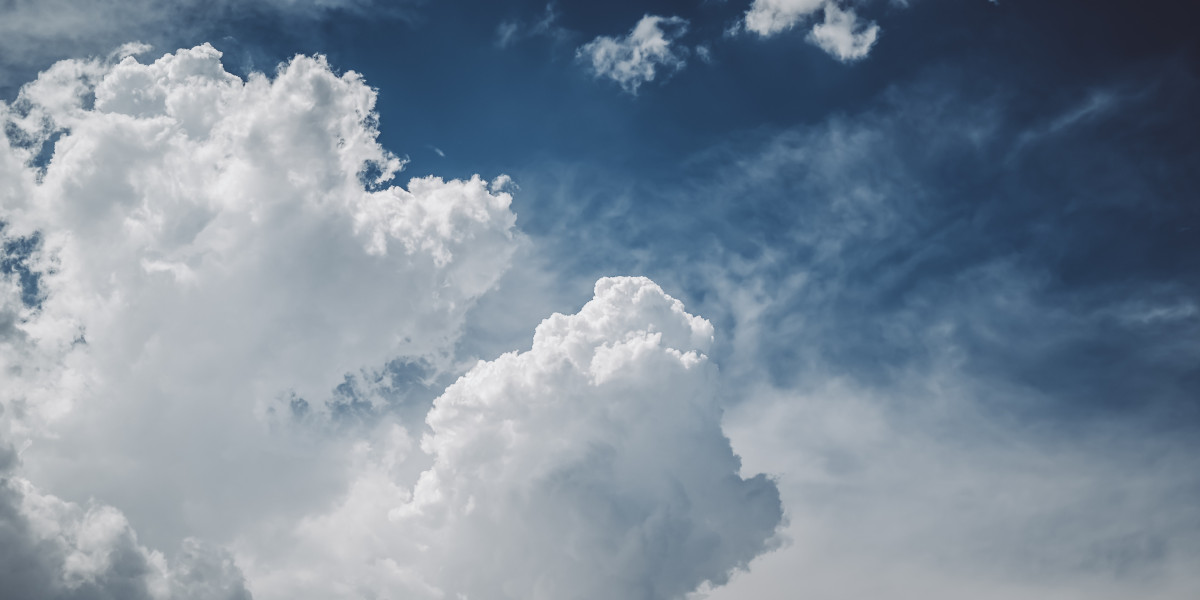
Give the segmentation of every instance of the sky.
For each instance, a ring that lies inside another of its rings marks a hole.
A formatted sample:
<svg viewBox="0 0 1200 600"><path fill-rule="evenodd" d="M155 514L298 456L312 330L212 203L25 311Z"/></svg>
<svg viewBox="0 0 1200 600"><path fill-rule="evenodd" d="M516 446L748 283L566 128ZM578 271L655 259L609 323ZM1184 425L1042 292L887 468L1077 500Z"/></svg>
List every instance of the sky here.
<svg viewBox="0 0 1200 600"><path fill-rule="evenodd" d="M590 3L511 0L15 0L0 4L0 545L0 598L206 600L343 599L580 599L1193 599L1200 593L1200 88L1200 38L1187 3L988 0L706 0Z"/></svg>

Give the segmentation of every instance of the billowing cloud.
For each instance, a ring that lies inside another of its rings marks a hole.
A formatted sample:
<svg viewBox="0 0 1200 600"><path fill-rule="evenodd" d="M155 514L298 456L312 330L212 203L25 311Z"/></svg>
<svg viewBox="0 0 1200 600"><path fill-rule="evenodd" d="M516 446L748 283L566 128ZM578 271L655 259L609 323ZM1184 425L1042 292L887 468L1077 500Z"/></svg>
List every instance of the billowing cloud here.
<svg viewBox="0 0 1200 600"><path fill-rule="evenodd" d="M371 596L367 582L399 586L411 597L528 598L677 598L706 581L723 583L731 572L765 549L782 517L776 485L761 475L745 480L720 424L721 410L715 384L716 370L705 355L713 341L713 328L645 278L610 278L597 281L594 298L575 315L555 314L538 325L531 350L479 363L435 401L420 448L433 460L410 491L396 484L408 455L418 452L398 430L376 450L363 447L362 456L377 456L338 511L306 522L297 532L299 542L289 546L291 564L261 574L260 598L327 597L348 591Z"/></svg>
<svg viewBox="0 0 1200 600"><path fill-rule="evenodd" d="M0 292L0 366L4 373L0 435L19 445L32 444L23 454L25 476L60 496L79 500L94 496L150 521L158 542L200 533L222 541L266 512L277 516L337 493L350 444L328 439L298 439L287 432L299 407L321 412L347 373L380 369L399 356L437 370L446 365L466 312L505 270L517 241L505 180L418 178L403 186L390 184L403 163L378 144L373 92L354 71L335 75L323 58L296 57L271 77L257 73L244 80L225 72L216 49L203 44L143 64L134 59L60 62L23 89L14 104L0 107L8 134L0 144L2 233L36 281L36 297L30 298L16 271L6 274Z"/></svg>
<svg viewBox="0 0 1200 600"><path fill-rule="evenodd" d="M607 78L617 82L627 93L636 94L640 85L651 81L664 70L669 74L682 69L685 65L686 49L673 48L671 44L687 31L688 21L682 18L645 15L625 37L600 36L577 49L577 57L588 62L596 78Z"/></svg>
<svg viewBox="0 0 1200 600"><path fill-rule="evenodd" d="M743 21L745 29L763 37L769 37L791 29L806 21L818 11L823 11L824 17L823 22L814 24L806 39L832 56L844 62L854 61L866 57L879 35L879 27L873 22L862 22L852 8L841 8L835 0L754 0Z"/></svg>

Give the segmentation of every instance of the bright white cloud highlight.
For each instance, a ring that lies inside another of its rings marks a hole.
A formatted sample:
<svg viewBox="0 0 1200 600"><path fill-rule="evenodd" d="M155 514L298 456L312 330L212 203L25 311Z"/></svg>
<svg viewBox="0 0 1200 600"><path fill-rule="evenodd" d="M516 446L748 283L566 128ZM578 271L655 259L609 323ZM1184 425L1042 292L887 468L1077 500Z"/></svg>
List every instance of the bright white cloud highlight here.
<svg viewBox="0 0 1200 600"><path fill-rule="evenodd" d="M776 485L761 475L746 480L739 476L740 464L721 428L721 408L715 389L716 369L705 356L713 340L713 328L645 278L610 278L597 281L594 298L575 315L555 314L538 325L531 350L479 363L437 399L427 419L429 430L419 447L433 459L410 493L396 483L406 455L415 451L398 431L376 451L363 447L363 456L378 455L339 510L301 526L286 565L260 573L262 598L329 597L350 589L367 596L390 584L408 597L575 599L682 597L706 580L722 584L729 574L765 549L782 517ZM316 573L298 582L295 573Z"/></svg>
<svg viewBox="0 0 1200 600"><path fill-rule="evenodd" d="M612 79L629 93L636 94L641 84L653 81L664 69L668 75L685 67L685 49L673 48L672 44L686 32L688 21L679 17L666 17L645 15L627 35L619 38L600 36L577 49L577 58L587 61L596 77Z"/></svg>

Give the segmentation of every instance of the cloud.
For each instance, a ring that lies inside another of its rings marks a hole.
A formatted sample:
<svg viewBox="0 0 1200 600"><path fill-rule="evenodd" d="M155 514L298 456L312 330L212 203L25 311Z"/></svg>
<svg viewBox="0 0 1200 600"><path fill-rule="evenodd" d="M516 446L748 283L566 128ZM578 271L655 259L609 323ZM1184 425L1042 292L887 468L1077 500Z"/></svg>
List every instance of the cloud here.
<svg viewBox="0 0 1200 600"><path fill-rule="evenodd" d="M204 44L143 64L134 59L61 61L23 89L12 106L0 105L8 134L0 142L0 219L6 241L26 240L21 263L36 276L39 298L30 306L16 271L4 275L0 295L0 364L6 374L0 397L4 410L0 438L25 445L23 475L64 498L97 497L143 519L156 546L199 533L223 543L267 515L282 517L338 494L352 443L337 436L315 436L296 427L299 407L331 418L339 408L333 391L350 374L369 373L364 379L402 390L402 371L387 366L400 357L436 372L448 367L466 312L506 269L519 241L506 180L415 178L404 187L390 183L403 163L376 142L375 92L354 71L336 75L322 57L296 57L270 77L256 73L244 81L224 71L218 51ZM365 393L357 402L403 400Z"/></svg>
<svg viewBox="0 0 1200 600"><path fill-rule="evenodd" d="M624 38L600 36L577 49L577 58L588 61L595 77L609 78L616 82L627 92L635 95L642 84L652 81L661 70L666 70L668 74L684 68L686 49L673 49L671 45L687 31L688 21L679 17L665 17L645 15Z"/></svg>
<svg viewBox="0 0 1200 600"><path fill-rule="evenodd" d="M828 0L754 0L744 19L744 25L747 30L764 37L775 35L792 28L812 14L823 8Z"/></svg>
<svg viewBox="0 0 1200 600"><path fill-rule="evenodd" d="M852 9L842 10L833 3L827 3L824 7L824 22L815 25L806 38L829 54L844 62L859 60L866 56L877 39L879 28L875 23L861 23Z"/></svg>
<svg viewBox="0 0 1200 600"><path fill-rule="evenodd" d="M775 484L764 477L740 478L740 465L721 429L721 399L715 392L716 369L705 356L713 340L713 328L645 278L605 278L596 283L594 297L575 315L555 314L538 325L531 349L477 364L435 401L420 448L432 461L410 492L396 484L414 449L402 430L363 456L378 456L340 507L329 515L306 522L298 531L288 566L254 577L263 583L263 597L326 597L354 589L357 595L370 595L380 585L394 585L410 597L531 598L675 598L706 582L724 583L729 573L766 549L782 516ZM322 573L299 581L295 573Z"/></svg>
<svg viewBox="0 0 1200 600"><path fill-rule="evenodd" d="M112 507L94 503L86 507L64 501L37 488L28 481L9 472L15 465L15 460L8 460L6 465L0 465L0 573L6 597L50 599L250 600L242 575L226 553L194 539L185 540L178 555L169 560L162 553L142 547L124 515Z"/></svg>
<svg viewBox="0 0 1200 600"><path fill-rule="evenodd" d="M841 9L835 0L754 0L742 23L746 30L763 37L769 37L791 29L807 20L809 16L820 10L825 14L823 22L814 24L807 37L808 41L844 63L864 58L875 43L881 28L873 22L861 22L852 8Z"/></svg>

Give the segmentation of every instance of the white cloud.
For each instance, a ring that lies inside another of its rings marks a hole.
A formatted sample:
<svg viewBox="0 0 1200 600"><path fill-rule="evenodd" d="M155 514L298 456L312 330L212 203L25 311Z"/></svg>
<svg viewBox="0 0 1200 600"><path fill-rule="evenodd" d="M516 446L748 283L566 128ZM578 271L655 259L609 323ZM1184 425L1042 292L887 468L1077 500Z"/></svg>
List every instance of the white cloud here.
<svg viewBox="0 0 1200 600"><path fill-rule="evenodd" d="M370 467L337 511L303 523L281 567L253 570L261 598L326 597L353 593L366 597L388 585L407 597L530 598L673 598L688 593L704 581L724 582L728 574L764 550L782 516L775 484L764 477L740 478L740 465L721 429L720 400L715 392L716 370L705 355L713 340L713 328L645 278L610 278L597 281L594 298L575 315L554 314L537 328L531 350L479 363L435 401L420 448L433 460L410 492L399 484L415 450L402 430L361 453Z"/></svg>
<svg viewBox="0 0 1200 600"><path fill-rule="evenodd" d="M808 35L807 39L831 55L844 62L859 60L867 55L878 37L879 27L874 23L862 23L852 9L842 10L831 2L824 6L824 22L815 25Z"/></svg>
<svg viewBox="0 0 1200 600"><path fill-rule="evenodd" d="M754 0L742 23L746 30L764 37L772 36L791 29L804 22L819 10L824 12L824 22L814 24L807 37L809 41L837 59L848 62L863 58L867 55L877 39L880 28L873 22L861 22L852 8L841 9L835 0Z"/></svg>
<svg viewBox="0 0 1200 600"><path fill-rule="evenodd" d="M223 70L219 52L205 45L164 56L150 64L93 60L60 62L22 90L17 102L0 110L11 137L0 140L0 216L8 240L38 234L42 243L26 262L40 274L40 306L25 307L15 278L5 276L0 299L0 367L6 375L0 390L0 437L32 445L23 455L25 476L62 498L83 499L93 495L130 513L157 546L199 533L223 542L265 515L280 517L322 504L341 489L350 443L291 431L290 400L301 399L318 412L345 374L379 368L397 356L445 367L469 307L503 274L518 243L506 180L415 178L405 187L388 184L402 164L376 142L375 92L354 72L336 75L322 58L296 57L271 77L256 73L244 81ZM54 133L60 135L43 173L34 158Z"/></svg>
<svg viewBox="0 0 1200 600"><path fill-rule="evenodd" d="M641 84L654 80L661 68L670 74L685 67L684 50L673 49L671 44L686 32L688 21L679 17L665 17L645 15L625 37L617 38L606 36L600 36L577 49L578 58L589 62L595 76L609 78L618 83L627 93L636 94Z"/></svg>
<svg viewBox="0 0 1200 600"><path fill-rule="evenodd" d="M827 0L755 0L745 15L744 24L746 29L761 36L771 36L790 29L823 7Z"/></svg>

